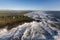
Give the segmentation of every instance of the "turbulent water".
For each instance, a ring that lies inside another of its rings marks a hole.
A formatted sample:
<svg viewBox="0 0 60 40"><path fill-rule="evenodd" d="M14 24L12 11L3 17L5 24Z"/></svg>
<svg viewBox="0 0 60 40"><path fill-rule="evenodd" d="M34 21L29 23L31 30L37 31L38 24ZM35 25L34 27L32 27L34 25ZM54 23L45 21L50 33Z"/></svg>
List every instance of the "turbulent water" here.
<svg viewBox="0 0 60 40"><path fill-rule="evenodd" d="M47 14L46 12L42 11L34 11L26 14L24 15L32 18L36 20L36 21L33 21L29 23L25 23L16 27L17 28L14 28L9 31L5 28L1 29L0 32L0 40L60 40L60 30L57 28L51 25L57 23L58 23L59 19L58 21L51 20L55 18L51 15L53 14ZM36 22L38 21L39 19L39 22ZM56 19L57 19L57 18L56 17Z"/></svg>

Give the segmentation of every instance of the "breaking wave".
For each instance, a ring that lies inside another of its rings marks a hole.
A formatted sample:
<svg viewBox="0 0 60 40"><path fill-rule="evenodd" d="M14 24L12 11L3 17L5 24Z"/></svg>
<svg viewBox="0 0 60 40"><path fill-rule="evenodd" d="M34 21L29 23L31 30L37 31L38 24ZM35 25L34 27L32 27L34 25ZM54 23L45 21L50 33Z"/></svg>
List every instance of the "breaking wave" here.
<svg viewBox="0 0 60 40"><path fill-rule="evenodd" d="M36 21L33 21L29 23L25 23L16 27L17 28L12 28L12 29L8 31L7 28L1 29L0 32L0 40L60 40L60 30L55 27L54 27L51 25L57 22L53 21L52 20L53 17L49 14L44 13L46 12L38 11L34 11L26 14L24 15L32 18L36 20ZM36 22L38 21L39 19L39 22Z"/></svg>

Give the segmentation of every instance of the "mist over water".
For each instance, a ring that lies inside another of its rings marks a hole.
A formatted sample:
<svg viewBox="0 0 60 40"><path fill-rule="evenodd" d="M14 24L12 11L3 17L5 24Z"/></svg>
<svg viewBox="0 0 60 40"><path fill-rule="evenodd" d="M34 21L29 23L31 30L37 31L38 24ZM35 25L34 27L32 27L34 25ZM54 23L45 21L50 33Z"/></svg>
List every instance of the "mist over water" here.
<svg viewBox="0 0 60 40"><path fill-rule="evenodd" d="M55 21L55 17L51 14L47 14L46 12L42 11L34 11L29 13L28 13L23 16L27 16L32 18L36 20L37 21L33 21L29 23L25 23L16 27L11 29L11 30L8 31L7 28L4 28L0 30L0 40L60 40L60 30L58 28L54 27L53 28L52 24L55 26L55 23L58 23L59 20ZM57 17L56 19L58 19ZM37 22L38 21L40 22Z"/></svg>

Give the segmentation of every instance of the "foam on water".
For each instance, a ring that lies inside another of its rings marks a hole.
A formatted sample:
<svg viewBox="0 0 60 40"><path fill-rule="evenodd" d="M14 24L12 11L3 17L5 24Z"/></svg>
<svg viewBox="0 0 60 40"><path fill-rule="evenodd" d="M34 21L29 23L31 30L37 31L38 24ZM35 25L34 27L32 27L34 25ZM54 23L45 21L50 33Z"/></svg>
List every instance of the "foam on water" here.
<svg viewBox="0 0 60 40"><path fill-rule="evenodd" d="M30 22L30 23L25 23L16 27L16 28L11 29L9 32L5 27L4 29L1 29L1 32L0 32L0 40L60 40L60 30L56 29L55 27L52 27L52 25L50 23L55 23L52 21L47 16L49 16L49 15L43 12L40 12L40 11L35 11L24 15L27 16L34 18L34 19L39 19L39 20L42 20L40 22L36 22L36 21ZM37 16L36 16L37 13ZM40 15L38 16L38 15ZM35 14L35 15L34 14ZM40 17L39 16L40 16ZM39 18L38 18L39 17ZM41 18L41 19L40 19Z"/></svg>

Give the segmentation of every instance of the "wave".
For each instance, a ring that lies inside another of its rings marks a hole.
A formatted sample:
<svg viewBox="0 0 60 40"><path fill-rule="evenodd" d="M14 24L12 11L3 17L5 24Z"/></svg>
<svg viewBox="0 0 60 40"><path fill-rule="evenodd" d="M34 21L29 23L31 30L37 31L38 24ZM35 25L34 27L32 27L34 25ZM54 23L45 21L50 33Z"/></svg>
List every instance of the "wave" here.
<svg viewBox="0 0 60 40"><path fill-rule="evenodd" d="M16 27L17 28L12 28L12 29L8 31L7 28L5 28L1 29L0 36L0 40L60 40L60 30L55 27L54 27L51 25L55 23L56 22L51 20L52 16L49 15L44 12L40 11L36 11L29 13L28 13L24 15L35 19L36 20L41 20L39 22L35 21L29 23L25 23Z"/></svg>

